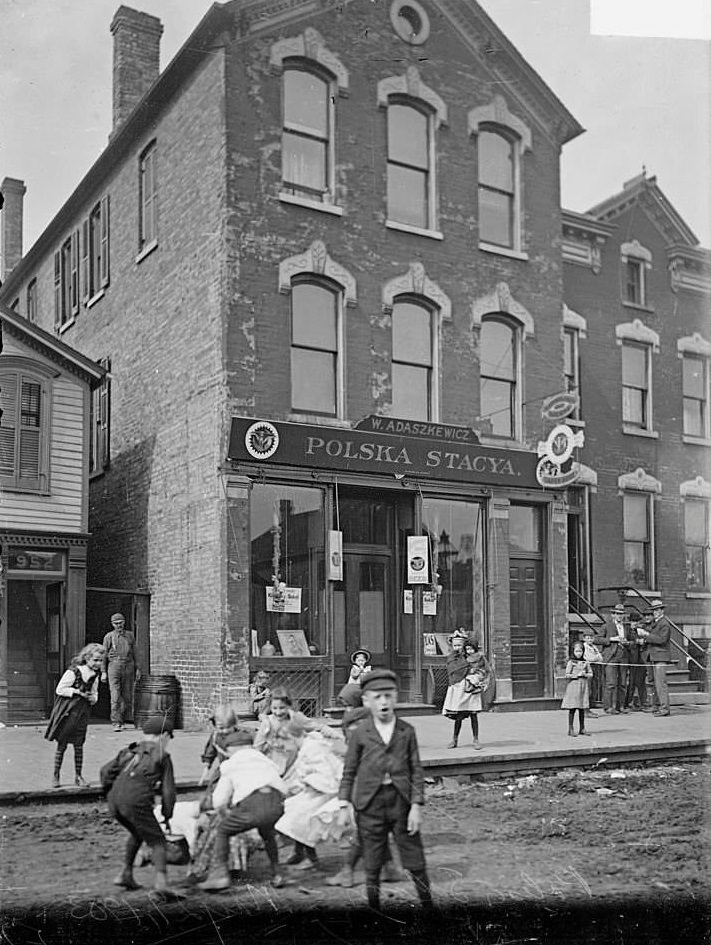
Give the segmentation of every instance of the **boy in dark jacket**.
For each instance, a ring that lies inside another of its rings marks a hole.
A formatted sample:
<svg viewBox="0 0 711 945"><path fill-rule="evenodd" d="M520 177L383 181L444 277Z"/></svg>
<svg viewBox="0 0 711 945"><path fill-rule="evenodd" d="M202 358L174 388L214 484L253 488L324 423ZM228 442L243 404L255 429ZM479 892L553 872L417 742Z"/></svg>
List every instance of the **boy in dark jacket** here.
<svg viewBox="0 0 711 945"><path fill-rule="evenodd" d="M412 726L395 716L395 706L397 699L397 678L391 670L375 669L362 682L363 705L371 714L350 734L339 795L344 821L348 818L350 805L355 809L355 818L362 845L368 903L373 909L380 909L380 873L384 863L389 833L393 834L399 850L402 865L412 875L421 904L427 908L431 907L432 899L420 833L421 811L424 800L424 780L415 731Z"/></svg>
<svg viewBox="0 0 711 945"><path fill-rule="evenodd" d="M130 834L126 845L123 869L113 882L130 890L140 888L133 875L134 860L143 841L150 847L155 870L154 889L163 899L183 898L180 894L168 888L166 873L166 840L162 829L154 814L153 808L155 795L160 794L162 803L162 815L167 823L172 815L176 798L176 793L172 761L167 751L168 741L174 736L172 723L162 717L151 717L143 726L144 739L128 747L132 754L114 781L107 796L109 812Z"/></svg>

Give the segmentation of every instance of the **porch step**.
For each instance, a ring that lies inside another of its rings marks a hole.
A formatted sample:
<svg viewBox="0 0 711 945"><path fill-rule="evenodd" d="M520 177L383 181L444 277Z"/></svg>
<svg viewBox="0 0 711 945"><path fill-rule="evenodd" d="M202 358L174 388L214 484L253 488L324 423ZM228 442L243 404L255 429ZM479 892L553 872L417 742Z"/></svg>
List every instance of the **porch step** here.
<svg viewBox="0 0 711 945"><path fill-rule="evenodd" d="M27 697L42 698L42 693L37 681L25 678L19 680L11 678L8 681L8 691L9 695L21 698Z"/></svg>
<svg viewBox="0 0 711 945"><path fill-rule="evenodd" d="M430 715L438 712L437 708L434 704L426 703L398 703L395 708L398 713L403 716ZM337 720L342 719L345 709L341 706L332 706L324 709L324 715L332 719Z"/></svg>
<svg viewBox="0 0 711 945"><path fill-rule="evenodd" d="M708 705L711 701L707 692L678 691L670 688L670 705Z"/></svg>

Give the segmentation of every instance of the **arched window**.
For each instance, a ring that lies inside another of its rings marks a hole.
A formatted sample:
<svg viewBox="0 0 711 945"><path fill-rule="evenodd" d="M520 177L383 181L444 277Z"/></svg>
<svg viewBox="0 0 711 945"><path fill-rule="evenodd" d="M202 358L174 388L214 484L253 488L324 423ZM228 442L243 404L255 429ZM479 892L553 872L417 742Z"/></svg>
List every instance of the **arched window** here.
<svg viewBox="0 0 711 945"><path fill-rule="evenodd" d="M436 418L437 405L436 386L436 347L435 314L432 309L419 301L403 297L394 301L392 312L392 404L391 413L394 417L417 420L432 420Z"/></svg>
<svg viewBox="0 0 711 945"><path fill-rule="evenodd" d="M424 229L432 228L431 173L431 116L411 104L396 100L389 103L387 113L388 133L387 187L388 220Z"/></svg>
<svg viewBox="0 0 711 945"><path fill-rule="evenodd" d="M290 64L284 69L283 78L282 187L286 193L305 197L312 200L323 201L330 197L333 191L332 170L333 99L331 83L321 74L300 64Z"/></svg>
<svg viewBox="0 0 711 945"><path fill-rule="evenodd" d="M291 295L291 388L292 410L297 412L335 416L339 416L340 293L327 283L301 280L292 282Z"/></svg>
<svg viewBox="0 0 711 945"><path fill-rule="evenodd" d="M478 169L479 238L481 242L509 248L515 248L516 183L516 149L510 138L494 130L482 130L478 136Z"/></svg>
<svg viewBox="0 0 711 945"><path fill-rule="evenodd" d="M493 436L515 438L520 435L519 360L519 333L517 327L507 319L495 315L482 318L480 337L480 418L491 421Z"/></svg>

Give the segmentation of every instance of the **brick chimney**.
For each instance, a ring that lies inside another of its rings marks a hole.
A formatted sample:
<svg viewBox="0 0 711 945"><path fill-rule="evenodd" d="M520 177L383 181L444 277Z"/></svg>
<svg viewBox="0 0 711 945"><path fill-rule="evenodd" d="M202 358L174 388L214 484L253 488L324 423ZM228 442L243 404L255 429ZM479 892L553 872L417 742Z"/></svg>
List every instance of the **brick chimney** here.
<svg viewBox="0 0 711 945"><path fill-rule="evenodd" d="M5 177L0 185L0 190L4 198L4 205L0 213L0 281L4 281L23 256L23 200L26 188L23 180Z"/></svg>
<svg viewBox="0 0 711 945"><path fill-rule="evenodd" d="M110 28L114 38L113 45L113 131L117 129L133 111L138 103L159 76L160 37L163 31L162 23L158 18L122 5L115 13Z"/></svg>

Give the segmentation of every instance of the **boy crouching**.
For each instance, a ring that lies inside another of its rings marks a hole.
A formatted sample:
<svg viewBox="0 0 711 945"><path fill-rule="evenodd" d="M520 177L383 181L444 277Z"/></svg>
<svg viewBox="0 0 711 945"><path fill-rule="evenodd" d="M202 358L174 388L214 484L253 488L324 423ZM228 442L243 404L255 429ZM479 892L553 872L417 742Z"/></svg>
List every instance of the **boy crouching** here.
<svg viewBox="0 0 711 945"><path fill-rule="evenodd" d="M362 845L368 903L371 908L380 910L380 873L384 864L389 834L393 834L399 850L402 866L412 875L422 907L429 908L433 905L420 832L424 794L424 780L415 730L411 725L396 717L397 679L392 670L374 669L362 681L363 705L370 713L350 735L339 794L344 821L351 804L355 810L355 818Z"/></svg>

